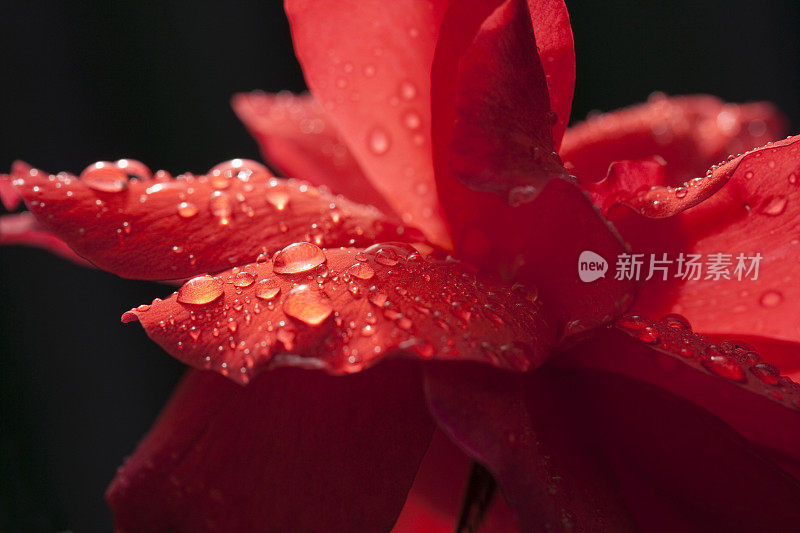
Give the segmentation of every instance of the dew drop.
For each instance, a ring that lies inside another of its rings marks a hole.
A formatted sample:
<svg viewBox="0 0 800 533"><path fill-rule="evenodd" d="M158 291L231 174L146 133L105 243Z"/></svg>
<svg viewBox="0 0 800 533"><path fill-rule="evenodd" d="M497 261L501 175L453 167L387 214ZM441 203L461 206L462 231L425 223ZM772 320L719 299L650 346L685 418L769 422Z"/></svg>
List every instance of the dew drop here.
<svg viewBox="0 0 800 533"><path fill-rule="evenodd" d="M182 218L191 218L198 214L198 208L194 204L186 202L181 202L178 206L178 215Z"/></svg>
<svg viewBox="0 0 800 533"><path fill-rule="evenodd" d="M409 101L414 99L417 95L417 88L412 82L408 81L402 81L399 87L399 93L401 97L405 100Z"/></svg>
<svg viewBox="0 0 800 533"><path fill-rule="evenodd" d="M124 191L128 186L128 178L127 174L110 163L102 162L98 162L86 168L81 174L81 181L91 188L103 192L114 193Z"/></svg>
<svg viewBox="0 0 800 533"><path fill-rule="evenodd" d="M319 292L312 290L306 285L299 285L288 293L283 303L283 310L286 314L307 324L312 326L321 324L327 318L331 315L333 309L329 299Z"/></svg>
<svg viewBox="0 0 800 533"><path fill-rule="evenodd" d="M314 244L306 242L299 242L291 244L280 251L276 254L273 260L273 271L279 274L293 274L306 272L324 263L326 259L324 252Z"/></svg>
<svg viewBox="0 0 800 533"><path fill-rule="evenodd" d="M232 211L231 201L229 196L225 193L221 191L215 191L212 195L209 201L209 207L213 215L217 218L220 225L227 225L229 224Z"/></svg>
<svg viewBox="0 0 800 533"><path fill-rule="evenodd" d="M761 212L766 215L771 216L777 216L781 214L785 211L788 201L786 197L781 195L767 197L762 204Z"/></svg>
<svg viewBox="0 0 800 533"><path fill-rule="evenodd" d="M367 141L368 147L371 152L376 155L382 155L388 152L391 143L390 138L387 132L380 128L375 128L369 133Z"/></svg>
<svg viewBox="0 0 800 533"><path fill-rule="evenodd" d="M777 385L780 378L780 373L778 369L769 363L758 363L750 368L750 371L763 382L772 385Z"/></svg>
<svg viewBox="0 0 800 533"><path fill-rule="evenodd" d="M221 296L224 290L223 281L219 278L206 275L201 275L189 280L178 290L177 301L184 304L203 305L212 302Z"/></svg>
<svg viewBox="0 0 800 533"><path fill-rule="evenodd" d="M687 196L688 190L684 187L677 187L674 192L676 197L679 198L683 198Z"/></svg>
<svg viewBox="0 0 800 533"><path fill-rule="evenodd" d="M417 112L413 111L409 111L405 114L404 114L402 119L403 123L408 129L413 130L417 130L421 125L421 120L420 116Z"/></svg>
<svg viewBox="0 0 800 533"><path fill-rule="evenodd" d="M255 276L249 272L244 271L237 273L233 281L233 285L237 287L242 288L247 287L253 284L255 280Z"/></svg>
<svg viewBox="0 0 800 533"><path fill-rule="evenodd" d="M267 278L256 284L255 291L256 298L257 297L264 300L269 300L275 297L281 290L280 284L275 279Z"/></svg>
<svg viewBox="0 0 800 533"><path fill-rule="evenodd" d="M374 275L374 270L369 264L360 262L355 264L348 268L346 272L350 275L359 279L366 280L371 279Z"/></svg>
<svg viewBox="0 0 800 533"><path fill-rule="evenodd" d="M267 190L265 195L268 202L274 206L277 210L281 211L285 209L289 202L290 198L289 194L285 190L273 189Z"/></svg>
<svg viewBox="0 0 800 533"><path fill-rule="evenodd" d="M761 296L760 300L760 304L764 307L769 308L773 308L778 306L783 300L783 296L780 292L776 291L767 291Z"/></svg>
<svg viewBox="0 0 800 533"><path fill-rule="evenodd" d="M679 314L675 313L670 313L661 318L660 322L665 325L673 329L683 331L691 331L691 326L688 320L683 316Z"/></svg>
<svg viewBox="0 0 800 533"><path fill-rule="evenodd" d="M729 379L742 382L746 380L743 369L735 359L729 356L720 354L715 354L702 360L703 366L716 375Z"/></svg>

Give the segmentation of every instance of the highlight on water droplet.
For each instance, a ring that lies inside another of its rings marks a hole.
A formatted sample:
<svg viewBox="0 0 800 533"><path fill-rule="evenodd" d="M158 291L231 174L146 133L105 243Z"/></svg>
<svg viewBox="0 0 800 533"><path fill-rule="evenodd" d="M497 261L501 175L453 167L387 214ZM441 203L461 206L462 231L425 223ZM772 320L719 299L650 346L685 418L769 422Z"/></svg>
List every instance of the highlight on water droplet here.
<svg viewBox="0 0 800 533"><path fill-rule="evenodd" d="M233 285L240 288L248 287L253 284L255 280L255 277L252 273L245 271L237 273L235 277L234 276Z"/></svg>
<svg viewBox="0 0 800 533"><path fill-rule="evenodd" d="M314 244L306 242L299 242L291 244L278 252L273 259L273 272L280 274L293 274L305 272L317 267L325 262L326 258L324 253L319 247Z"/></svg>
<svg viewBox="0 0 800 533"><path fill-rule="evenodd" d="M231 200L227 193L218 190L213 193L209 201L209 207L213 215L217 218L220 225L227 225L229 224L232 211Z"/></svg>
<svg viewBox="0 0 800 533"><path fill-rule="evenodd" d="M177 296L177 301L184 304L203 305L212 302L221 296L224 291L224 286L223 281L219 278L207 275L202 275L191 279L184 284L178 291Z"/></svg>
<svg viewBox="0 0 800 533"><path fill-rule="evenodd" d="M703 366L713 373L722 377L736 381L744 382L747 379L742 368L734 358L726 355L718 354L714 354L702 360Z"/></svg>
<svg viewBox="0 0 800 533"><path fill-rule="evenodd" d="M333 310L330 300L324 295L318 291L310 289L308 285L299 285L290 291L287 295L283 303L283 310L286 314L307 324L313 326L321 324L324 320L330 316Z"/></svg>
<svg viewBox="0 0 800 533"><path fill-rule="evenodd" d="M348 268L346 272L350 275L359 279L366 280L371 279L374 275L374 269L367 263L360 262L355 264Z"/></svg>
<svg viewBox="0 0 800 533"><path fill-rule="evenodd" d="M786 209L788 202L787 197L780 195L772 196L765 199L762 203L761 212L766 215L771 216L777 216L783 213Z"/></svg>
<svg viewBox="0 0 800 533"><path fill-rule="evenodd" d="M290 197L286 190L279 189L270 189L266 191L265 196L268 202L280 211L284 210L289 203Z"/></svg>
<svg viewBox="0 0 800 533"><path fill-rule="evenodd" d="M777 291L772 290L766 292L761 295L759 302L763 307L772 308L776 307L782 303L783 299L783 294Z"/></svg>

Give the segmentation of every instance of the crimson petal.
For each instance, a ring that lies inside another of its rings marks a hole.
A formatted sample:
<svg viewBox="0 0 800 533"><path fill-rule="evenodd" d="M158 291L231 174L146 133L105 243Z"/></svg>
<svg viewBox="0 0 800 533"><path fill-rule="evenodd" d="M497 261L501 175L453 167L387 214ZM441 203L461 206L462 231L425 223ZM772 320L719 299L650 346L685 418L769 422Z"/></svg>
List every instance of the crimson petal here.
<svg viewBox="0 0 800 533"><path fill-rule="evenodd" d="M385 213L392 213L392 209L370 183L331 122L325 115L320 104L310 95L293 95L289 93L269 94L257 92L237 94L232 100L232 106L239 117L257 141L265 159L276 166L286 176L306 180L315 185L326 185L335 193L344 195L354 201L377 207Z"/></svg>
<svg viewBox="0 0 800 533"><path fill-rule="evenodd" d="M660 208L641 209L642 216L623 207L611 210L609 218L636 252L661 258L665 252L674 263L679 253L700 254L706 263L712 254L729 254L728 279L711 277L704 270L698 280L685 280L672 276L665 280L658 274L644 284L634 310L639 313L657 316L669 312L676 312L687 316L697 329L716 334L755 335L790 341L800 341L800 327L794 319L794 308L800 300L800 285L793 283L796 265L789 258L795 257L800 246L796 229L800 221L800 137L792 137L750 152L712 170L708 176L698 181L698 189L719 189L691 209L681 210L695 202L679 199L667 210L678 215L654 220L648 217L660 213ZM746 273L757 253L761 256L756 280L754 271ZM743 253L744 267L741 281L735 270Z"/></svg>
<svg viewBox="0 0 800 533"><path fill-rule="evenodd" d="M150 337L176 358L198 368L211 368L244 383L266 367L289 365L323 368L334 373L356 372L388 355L407 351L421 358L480 361L515 370L525 370L539 365L547 356L555 335L552 319L534 289L509 286L495 279L479 275L466 265L449 258L425 257L407 244L377 244L366 250L347 248L322 250L309 243L298 243L278 253L272 261L247 265L215 276L201 276L190 281L170 297L133 310L123 315L123 321L139 320Z"/></svg>
<svg viewBox="0 0 800 533"><path fill-rule="evenodd" d="M285 368L261 375L248 387L240 387L212 372L191 371L184 380L153 428L118 472L106 495L114 514L116 531L388 531L396 520L434 429L421 392L419 372L413 365L389 363L356 376L332 377L320 372Z"/></svg>
<svg viewBox="0 0 800 533"><path fill-rule="evenodd" d="M616 327L605 331L588 345L578 346L558 360L568 365L611 372L653 384L705 408L759 446L796 458L800 449L800 385L780 376L777 370L762 362L755 348L733 341L714 344L705 337L693 333L684 320L669 315L657 322L638 317L627 317L620 320Z"/></svg>
<svg viewBox="0 0 800 533"><path fill-rule="evenodd" d="M285 0L285 7L290 22L295 49L310 89L347 143L351 152L369 179L406 222L424 230L430 239L440 245L449 241L436 196L430 153L430 68L440 20L446 4L445 0L398 0L390 2L375 0Z"/></svg>
<svg viewBox="0 0 800 533"><path fill-rule="evenodd" d="M632 524L614 486L613 478L590 451L581 447L569 427L555 389L549 385L546 370L523 376L508 374L467 365L443 365L439 367L427 367L425 374L425 389L431 409L441 428L471 456L487 466L494 473L522 531L632 531Z"/></svg>
<svg viewBox="0 0 800 533"><path fill-rule="evenodd" d="M41 248L82 266L92 266L89 262L78 255L63 241L42 227L32 214L28 212L0 216L0 245L26 245Z"/></svg>
<svg viewBox="0 0 800 533"><path fill-rule="evenodd" d="M203 176L184 175L174 179L165 178L163 173L152 179L128 180L126 176L96 181L76 178L68 174L48 175L35 169L13 175L15 186L42 227L62 239L79 254L99 267L124 277L156 280L185 278L203 272L217 272L235 264L254 260L265 251L271 252L293 241L311 240L325 246L334 246L372 243L377 239L420 240L420 232L398 226L388 221L376 210L321 191L300 181L278 179L259 169L253 172L243 167Z"/></svg>
<svg viewBox="0 0 800 533"><path fill-rule="evenodd" d="M593 117L568 129L560 151L562 159L571 165L584 183L599 181L606 175L609 165L614 161L643 159L658 155L667 162L666 174L670 184L677 184L702 173L712 165L724 159L730 154L737 154L785 136L786 121L772 105L767 103L729 104L710 96L667 97L657 93L646 103Z"/></svg>
<svg viewBox="0 0 800 533"><path fill-rule="evenodd" d="M7 211L13 211L22 203L22 199L14 187L11 182L11 178L7 175L0 174L0 204L2 204Z"/></svg>
<svg viewBox="0 0 800 533"><path fill-rule="evenodd" d="M560 376L555 385L569 392L569 397L582 415L574 420L591 436L590 442L605 455L619 476L624 494L633 511L640 530L658 532L681 531L693 532L712 531L781 531L795 528L800 518L800 485L766 458L729 426L700 407L648 384L620 376L601 372L579 371ZM600 357L605 354L592 353L592 357Z"/></svg>

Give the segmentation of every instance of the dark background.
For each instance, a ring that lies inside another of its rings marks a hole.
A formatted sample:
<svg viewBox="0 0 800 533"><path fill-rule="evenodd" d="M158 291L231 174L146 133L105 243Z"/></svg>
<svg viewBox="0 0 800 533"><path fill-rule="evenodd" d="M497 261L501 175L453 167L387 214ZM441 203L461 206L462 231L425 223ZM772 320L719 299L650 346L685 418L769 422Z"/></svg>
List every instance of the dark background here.
<svg viewBox="0 0 800 533"><path fill-rule="evenodd" d="M46 170L78 172L92 161L133 157L156 169L202 172L219 162L238 156L258 159L257 149L226 104L232 93L252 89L301 91L305 84L292 52L288 29L278 0L212 5L186 1L117 3L21 2L0 9L0 172L18 157ZM121 312L170 291L161 285L119 279L110 274L79 268L36 249L2 248L0 256L0 531L109 531L112 522L101 496L115 469L147 429L182 372L182 367L149 341L139 327L119 323ZM608 110L644 100L655 89L674 94L705 92L733 101L772 100L786 112L796 133L800 128L800 4L793 0L761 2L734 0L652 2L614 0L569 2L579 62L573 121L593 109Z"/></svg>

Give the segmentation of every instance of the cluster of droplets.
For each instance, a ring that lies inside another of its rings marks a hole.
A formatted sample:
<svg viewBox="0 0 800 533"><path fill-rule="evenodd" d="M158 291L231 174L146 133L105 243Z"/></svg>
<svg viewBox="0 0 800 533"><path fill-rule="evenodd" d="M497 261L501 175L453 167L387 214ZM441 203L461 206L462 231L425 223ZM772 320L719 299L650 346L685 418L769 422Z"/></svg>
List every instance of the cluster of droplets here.
<svg viewBox="0 0 800 533"><path fill-rule="evenodd" d="M800 385L785 376L773 365L763 361L756 348L747 342L734 340L728 340L716 343L710 341L706 336L695 333L686 318L678 314L669 314L656 321L649 320L639 316L626 316L617 321L616 326L633 337L649 345L663 353L668 354L696 367L701 367L712 374L733 382L745 385L752 389L759 390L766 395L791 407L800 408Z"/></svg>
<svg viewBox="0 0 800 533"><path fill-rule="evenodd" d="M194 344L193 353L204 350L204 365L209 368L223 360L220 372L246 382L255 363L277 364L298 349L304 357L292 356L291 363L303 362L348 372L359 370L389 350L412 352L423 358L442 357L487 360L505 368L528 369L532 363L531 353L538 340L529 325L539 319L538 291L527 286L515 285L512 298L478 279L476 273L449 259L434 260L424 254L430 249L398 243L380 244L363 250L341 249L327 252L311 242L296 242L273 254L271 264L264 260L216 276L204 275L189 279L174 296L184 309L159 322L165 338L177 341L178 352ZM309 332L315 335L311 349L301 338ZM336 266L333 271L328 260L332 252ZM137 309L137 313L148 313L149 305Z"/></svg>

